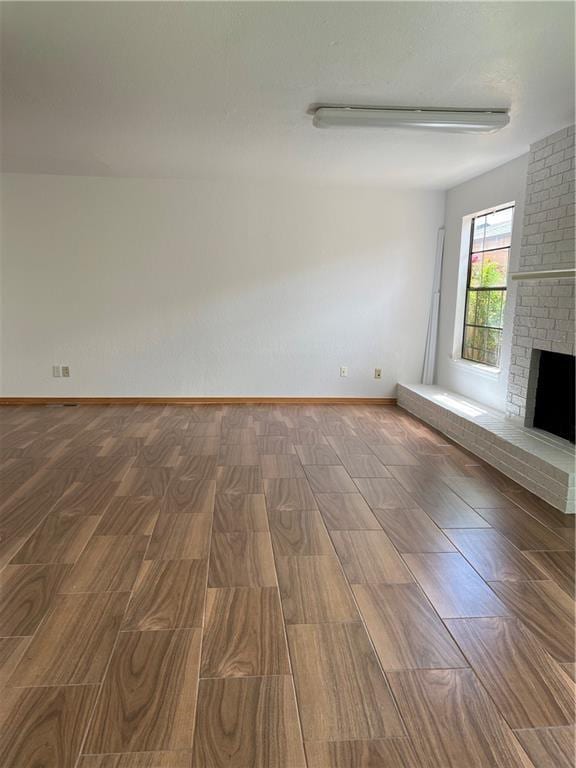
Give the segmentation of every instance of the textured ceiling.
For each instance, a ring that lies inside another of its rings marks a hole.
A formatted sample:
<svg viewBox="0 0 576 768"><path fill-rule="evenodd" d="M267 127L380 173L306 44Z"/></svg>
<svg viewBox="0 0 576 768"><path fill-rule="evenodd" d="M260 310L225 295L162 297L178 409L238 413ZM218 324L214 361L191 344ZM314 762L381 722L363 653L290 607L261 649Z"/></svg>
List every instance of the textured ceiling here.
<svg viewBox="0 0 576 768"><path fill-rule="evenodd" d="M6 3L2 3L2 162L5 171L127 176L187 177L208 174L321 179L436 188L446 188L524 153L532 142L574 121L574 7L571 2L231 3L57 3ZM336 103L511 108L511 124L498 134L488 136L438 135L371 129L314 130L307 108L317 102Z"/></svg>

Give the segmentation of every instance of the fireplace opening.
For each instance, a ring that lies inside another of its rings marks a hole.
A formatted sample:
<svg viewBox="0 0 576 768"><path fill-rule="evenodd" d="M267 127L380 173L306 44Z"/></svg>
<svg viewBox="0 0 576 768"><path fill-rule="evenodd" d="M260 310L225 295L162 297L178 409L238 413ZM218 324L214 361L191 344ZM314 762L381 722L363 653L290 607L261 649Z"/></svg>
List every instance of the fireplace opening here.
<svg viewBox="0 0 576 768"><path fill-rule="evenodd" d="M534 408L533 426L575 443L575 360L574 356L545 351L540 351L539 356Z"/></svg>

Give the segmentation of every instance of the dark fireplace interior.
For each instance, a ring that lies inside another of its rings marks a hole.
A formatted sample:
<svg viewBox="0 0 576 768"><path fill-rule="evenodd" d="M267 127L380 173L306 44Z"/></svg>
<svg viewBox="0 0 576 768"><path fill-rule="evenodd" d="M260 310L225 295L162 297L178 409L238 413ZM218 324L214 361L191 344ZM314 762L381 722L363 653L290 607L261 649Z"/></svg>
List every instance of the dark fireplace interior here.
<svg viewBox="0 0 576 768"><path fill-rule="evenodd" d="M533 426L551 433L575 443L575 358L570 355L541 351L540 355Z"/></svg>

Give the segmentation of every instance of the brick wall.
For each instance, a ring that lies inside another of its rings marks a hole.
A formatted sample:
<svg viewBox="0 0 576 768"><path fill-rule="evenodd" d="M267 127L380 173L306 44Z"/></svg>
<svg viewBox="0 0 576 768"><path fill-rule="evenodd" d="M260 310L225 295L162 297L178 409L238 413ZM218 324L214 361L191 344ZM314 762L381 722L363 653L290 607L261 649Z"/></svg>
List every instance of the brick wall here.
<svg viewBox="0 0 576 768"><path fill-rule="evenodd" d="M530 149L519 271L530 271L569 268L576 266L574 213L575 191L575 128L571 126L533 144ZM575 355L575 281L571 278L562 280L528 280L519 282L515 307L507 408L508 415L531 419L531 398L535 384L534 372L538 361L532 350L545 350Z"/></svg>

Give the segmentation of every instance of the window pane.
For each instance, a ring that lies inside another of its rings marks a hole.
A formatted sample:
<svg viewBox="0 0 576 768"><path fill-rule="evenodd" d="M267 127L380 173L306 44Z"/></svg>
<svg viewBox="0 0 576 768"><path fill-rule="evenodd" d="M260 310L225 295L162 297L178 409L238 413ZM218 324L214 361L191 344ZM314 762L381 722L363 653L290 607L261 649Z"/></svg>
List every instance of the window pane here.
<svg viewBox="0 0 576 768"><path fill-rule="evenodd" d="M512 221L513 209L509 208L485 215L484 239L483 250L493 249L498 248L509 247L511 242Z"/></svg>
<svg viewBox="0 0 576 768"><path fill-rule="evenodd" d="M475 252L484 250L484 240L486 225L486 216L480 216L473 219L473 232L472 251Z"/></svg>
<svg viewBox="0 0 576 768"><path fill-rule="evenodd" d="M482 283L483 257L485 255L481 252L478 253L472 253L470 264L469 287L481 287Z"/></svg>
<svg viewBox="0 0 576 768"><path fill-rule="evenodd" d="M501 330L497 329L470 327L465 325L463 352L463 356L467 359L491 366L497 366L499 362L501 339Z"/></svg>
<svg viewBox="0 0 576 768"><path fill-rule="evenodd" d="M488 315L486 325L492 327L496 327L501 328L503 324L503 317L505 301L505 291L490 291L485 293L487 293L489 297Z"/></svg>
<svg viewBox="0 0 576 768"><path fill-rule="evenodd" d="M502 330L482 329L485 336L484 353L485 351L484 362L489 365L497 366L499 363Z"/></svg>
<svg viewBox="0 0 576 768"><path fill-rule="evenodd" d="M476 307L476 311L474 323L477 325L487 325L489 306L489 296L487 292L477 292Z"/></svg>
<svg viewBox="0 0 576 768"><path fill-rule="evenodd" d="M465 322L468 324L477 324L476 319L477 302L478 292L474 291L468 291L467 295L466 314L466 318Z"/></svg>
<svg viewBox="0 0 576 768"><path fill-rule="evenodd" d="M502 287L506 286L509 255L509 248L498 250L471 254L470 287Z"/></svg>
<svg viewBox="0 0 576 768"><path fill-rule="evenodd" d="M506 294L506 288L511 239L513 207L480 215L473 218L466 301L465 320L462 349L462 357L495 367L499 365L500 351Z"/></svg>

